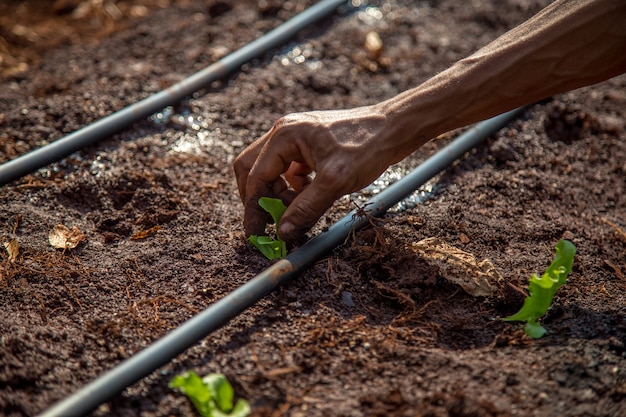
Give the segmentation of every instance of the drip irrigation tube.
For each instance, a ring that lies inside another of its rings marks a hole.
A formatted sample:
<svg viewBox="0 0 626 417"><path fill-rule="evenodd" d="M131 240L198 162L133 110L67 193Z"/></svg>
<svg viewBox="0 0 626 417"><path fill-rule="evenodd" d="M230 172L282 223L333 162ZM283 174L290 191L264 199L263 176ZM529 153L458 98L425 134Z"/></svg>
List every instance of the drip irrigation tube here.
<svg viewBox="0 0 626 417"><path fill-rule="evenodd" d="M322 0L279 26L273 30L182 81L164 90L80 129L47 145L0 165L0 187L27 174L65 157L78 150L95 143L116 133L135 122L149 116L166 107L177 103L199 90L239 69L245 63L260 56L267 51L284 43L307 26L334 12L341 5L347 0Z"/></svg>
<svg viewBox="0 0 626 417"><path fill-rule="evenodd" d="M281 285L293 278L318 258L343 242L351 231L364 226L368 223L367 216L359 216L355 210L333 225L325 232L315 237L243 285L216 302L163 337L44 412L40 417L58 417L81 416L93 410L102 403L112 398L124 389L157 369L223 325ZM455 161L490 135L504 126L521 112L522 107L477 124L427 160L406 176L378 194L365 205L367 215L379 216Z"/></svg>

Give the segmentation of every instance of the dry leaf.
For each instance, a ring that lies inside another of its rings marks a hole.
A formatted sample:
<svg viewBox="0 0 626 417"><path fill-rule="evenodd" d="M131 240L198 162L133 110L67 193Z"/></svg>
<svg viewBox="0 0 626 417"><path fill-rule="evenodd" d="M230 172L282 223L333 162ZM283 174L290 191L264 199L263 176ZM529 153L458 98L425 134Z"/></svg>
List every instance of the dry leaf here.
<svg viewBox="0 0 626 417"><path fill-rule="evenodd" d="M444 242L436 238L427 238L412 245L413 251L431 265L437 266L442 277L449 281L461 286L468 294L475 296L486 296L492 294L494 290L494 283L503 279L489 259L478 262L473 254L463 251Z"/></svg>
<svg viewBox="0 0 626 417"><path fill-rule="evenodd" d="M63 249L70 249L74 248L83 241L86 240L86 236L75 225L71 230L67 227L61 224L55 226L49 235L49 241L52 246L56 248Z"/></svg>
<svg viewBox="0 0 626 417"><path fill-rule="evenodd" d="M161 226L155 226L151 228L146 230L140 231L132 235L130 239L133 240L137 240L144 239L157 233L157 231L161 229Z"/></svg>
<svg viewBox="0 0 626 417"><path fill-rule="evenodd" d="M4 242L4 246L8 254L10 263L11 262L15 262L17 259L19 252L19 247L18 243L16 239L13 239L8 242Z"/></svg>

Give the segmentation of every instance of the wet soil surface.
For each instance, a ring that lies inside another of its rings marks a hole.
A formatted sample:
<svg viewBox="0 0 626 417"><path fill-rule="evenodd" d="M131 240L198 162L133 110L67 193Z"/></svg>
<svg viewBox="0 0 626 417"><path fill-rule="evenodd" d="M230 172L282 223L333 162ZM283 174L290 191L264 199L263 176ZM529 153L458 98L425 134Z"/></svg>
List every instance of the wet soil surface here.
<svg viewBox="0 0 626 417"><path fill-rule="evenodd" d="M436 177L421 202L394 211L354 235L297 277L170 362L96 410L96 416L191 416L194 412L186 398L166 386L173 376L191 369L200 374L223 372L259 416L626 416L626 76L533 104L518 118ZM0 415L36 415L161 337L272 265L247 244L242 229L242 212L231 167L233 157L287 112L353 107L383 100L421 82L537 12L548 1L388 1L348 8L303 32L299 37L175 107L133 125L114 136L0 188L0 234L4 243L0 260ZM311 4L296 0L287 2L118 2L125 23L103 31L79 29L80 24L110 22L111 12L77 14L80 0L37 15L58 31L38 32L34 22L2 21L3 77L0 83L0 163L35 149L173 84L254 39ZM554 245L563 237L578 246L573 271L542 322L549 333L539 341L526 337L520 324L500 321L521 307L531 272L542 273L554 257ZM473 296L445 278L444 268L415 253L414 243L432 237L491 263L503 279L494 281L491 295ZM389 176L406 173L460 133L452 132L427 145L393 169ZM56 249L49 243L49 233L59 223L86 235L75 249ZM365 200L359 194L339 200L311 233L321 232ZM53 47L19 37L33 32L46 39L70 29L78 31ZM380 35L383 51L364 48L368 32ZM86 2L97 8L114 2Z"/></svg>

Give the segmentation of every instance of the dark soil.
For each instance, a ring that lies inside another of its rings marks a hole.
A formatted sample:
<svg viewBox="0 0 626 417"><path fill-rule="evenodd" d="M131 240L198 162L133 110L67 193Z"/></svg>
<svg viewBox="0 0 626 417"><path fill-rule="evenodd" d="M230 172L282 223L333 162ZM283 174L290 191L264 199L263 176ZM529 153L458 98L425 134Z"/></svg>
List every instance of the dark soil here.
<svg viewBox="0 0 626 417"><path fill-rule="evenodd" d="M255 416L626 416L626 75L600 84L558 96L532 106L519 118L439 175L431 198L413 208L391 213L340 246L297 278L95 412L99 416L165 416L194 415L188 400L166 386L172 377L186 370L226 373L238 396L248 399ZM171 110L169 121L145 120L98 144L0 188L0 234L3 242L17 241L19 253L0 250L0 415L35 415L145 347L271 265L246 243L242 228L242 211L231 167L233 157L287 112L351 107L381 101L421 82L537 12L548 0L419 1L389 0L345 11L303 32L301 36ZM310 5L309 1L247 1L118 2L121 16L96 8L111 2L56 2L57 8L41 6L40 2L2 2L0 28L4 76L0 82L0 163L30 151L173 84L259 36ZM578 246L573 271L542 322L549 333L539 341L528 338L519 324L498 320L520 309L531 272L542 273L554 256L554 245L563 237ZM442 278L440 271L412 253L412 243L432 236L492 263L504 278L490 297L474 297ZM47 238L56 224L79 228L88 238L74 249L54 250ZM405 173L459 133L453 132L429 144L398 166ZM355 207L348 197L339 201L312 232L317 234ZM367 32L378 32L385 46L382 55L374 56L363 47ZM97 7L82 16L75 11L83 3Z"/></svg>

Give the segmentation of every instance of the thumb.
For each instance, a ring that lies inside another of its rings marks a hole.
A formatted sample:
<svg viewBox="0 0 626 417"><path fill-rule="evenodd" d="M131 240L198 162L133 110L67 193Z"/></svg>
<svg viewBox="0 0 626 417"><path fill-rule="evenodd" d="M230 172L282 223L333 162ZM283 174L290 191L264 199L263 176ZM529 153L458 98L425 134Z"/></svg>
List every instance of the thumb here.
<svg viewBox="0 0 626 417"><path fill-rule="evenodd" d="M327 186L322 186L320 181L315 178L311 184L306 187L290 204L281 219L278 229L278 233L283 240L293 243L303 240L305 234L330 207L339 196Z"/></svg>

